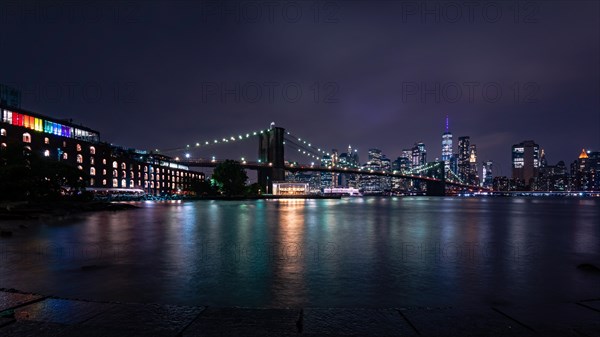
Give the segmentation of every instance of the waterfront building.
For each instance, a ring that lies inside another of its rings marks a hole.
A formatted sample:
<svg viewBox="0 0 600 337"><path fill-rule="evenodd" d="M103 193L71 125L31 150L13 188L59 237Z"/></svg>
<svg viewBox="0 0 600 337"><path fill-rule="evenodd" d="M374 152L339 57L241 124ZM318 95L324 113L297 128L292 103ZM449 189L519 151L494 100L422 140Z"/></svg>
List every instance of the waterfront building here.
<svg viewBox="0 0 600 337"><path fill-rule="evenodd" d="M547 163L543 166L540 167L539 173L537 178L533 190L540 191L566 191L569 189L568 178L568 173L567 168L564 161L560 161L555 165L547 165Z"/></svg>
<svg viewBox="0 0 600 337"><path fill-rule="evenodd" d="M493 178L493 190L496 191L509 191L510 189L510 182L508 177L504 176L497 176Z"/></svg>
<svg viewBox="0 0 600 337"><path fill-rule="evenodd" d="M82 171L80 179L85 180L86 186L89 190L107 192L118 189L127 189L144 190L145 193L155 195L165 195L187 193L195 181L204 180L204 173L191 171L187 166L179 164L177 160L160 154L139 150L122 148L100 141L100 133L87 127L7 105L0 105L0 150L16 147L48 159L65 163Z"/></svg>
<svg viewBox="0 0 600 337"><path fill-rule="evenodd" d="M273 182L273 195L305 195L309 194L310 189L309 188L309 183L303 182L291 182L286 181L282 182Z"/></svg>

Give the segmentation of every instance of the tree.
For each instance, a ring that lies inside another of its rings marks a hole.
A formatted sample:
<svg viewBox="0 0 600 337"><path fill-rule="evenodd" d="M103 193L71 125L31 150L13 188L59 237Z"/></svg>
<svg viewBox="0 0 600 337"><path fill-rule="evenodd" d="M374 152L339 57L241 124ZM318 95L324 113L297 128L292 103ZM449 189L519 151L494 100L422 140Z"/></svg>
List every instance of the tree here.
<svg viewBox="0 0 600 337"><path fill-rule="evenodd" d="M231 160L226 160L214 169L212 177L218 184L221 192L228 196L239 195L243 195L246 189L246 182L248 178L244 168L237 161Z"/></svg>
<svg viewBox="0 0 600 337"><path fill-rule="evenodd" d="M190 190L190 191L195 193L198 196L213 196L218 194L218 190L216 186L212 185L210 181L197 179L191 183Z"/></svg>

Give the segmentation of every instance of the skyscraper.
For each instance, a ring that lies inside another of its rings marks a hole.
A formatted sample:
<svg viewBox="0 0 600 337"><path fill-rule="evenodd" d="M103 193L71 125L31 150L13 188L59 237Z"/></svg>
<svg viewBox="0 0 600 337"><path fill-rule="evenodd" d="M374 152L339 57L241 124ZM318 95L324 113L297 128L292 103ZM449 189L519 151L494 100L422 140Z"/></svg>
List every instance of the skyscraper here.
<svg viewBox="0 0 600 337"><path fill-rule="evenodd" d="M493 186L493 175L492 171L493 167L493 162L491 161L484 161L482 164L482 176L483 180L482 182L482 186L488 188L492 188Z"/></svg>
<svg viewBox="0 0 600 337"><path fill-rule="evenodd" d="M453 150L453 138L452 134L449 130L449 122L448 115L446 115L445 131L442 136L442 161L444 161L445 169L446 173L450 167L450 161L452 156Z"/></svg>
<svg viewBox="0 0 600 337"><path fill-rule="evenodd" d="M539 145L532 140L528 140L512 146L512 157L513 179L520 179L524 181L525 185L529 185L531 179L537 177L540 163L539 158Z"/></svg>
<svg viewBox="0 0 600 337"><path fill-rule="evenodd" d="M412 150L412 164L413 168L416 167L427 164L426 163L426 153L425 144L421 142L417 143L416 143Z"/></svg>
<svg viewBox="0 0 600 337"><path fill-rule="evenodd" d="M468 136L458 137L458 175L462 180L466 182L468 178L470 169L470 137Z"/></svg>

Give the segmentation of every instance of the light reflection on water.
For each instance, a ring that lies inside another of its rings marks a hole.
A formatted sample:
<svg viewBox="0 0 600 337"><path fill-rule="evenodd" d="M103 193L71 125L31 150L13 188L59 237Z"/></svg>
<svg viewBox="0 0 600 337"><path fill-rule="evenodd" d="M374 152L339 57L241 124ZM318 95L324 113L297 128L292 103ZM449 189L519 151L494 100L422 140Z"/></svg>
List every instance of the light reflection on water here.
<svg viewBox="0 0 600 337"><path fill-rule="evenodd" d="M373 198L362 199L308 200L208 201L174 203L141 203L138 210L89 214L67 219L30 222L28 230L16 230L14 238L0 240L0 286L59 296L105 300L227 306L336 306L385 307L415 305L454 305L458 303L488 304L576 300L600 297L599 276L582 272L575 267L582 262L600 264L600 207L599 200L506 198Z"/></svg>

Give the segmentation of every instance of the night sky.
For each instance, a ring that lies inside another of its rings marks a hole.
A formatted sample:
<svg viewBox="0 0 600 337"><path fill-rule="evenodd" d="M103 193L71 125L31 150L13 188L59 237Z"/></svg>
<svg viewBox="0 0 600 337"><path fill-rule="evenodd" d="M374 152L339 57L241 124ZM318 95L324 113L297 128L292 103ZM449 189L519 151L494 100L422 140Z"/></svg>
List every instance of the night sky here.
<svg viewBox="0 0 600 337"><path fill-rule="evenodd" d="M0 35L1 65L0 83L16 86L23 91L22 108L52 116L71 119L100 131L103 140L128 147L166 149L268 127L272 121L320 147L344 149L351 143L366 161L367 148L378 147L392 160L419 140L426 143L429 161L440 156L445 114L449 115L456 148L458 136L468 135L478 148L478 161L493 160L501 165L495 174L510 175L510 145L531 138L544 148L550 165L564 159L568 166L583 148L600 149L600 5L594 1L485 2L471 9L462 2L428 2L428 13L421 2L313 1L287 2L163 2L159 1L76 3L2 1ZM257 157L256 140L236 148L225 146L197 152L192 156ZM237 90L237 94L221 94Z"/></svg>

